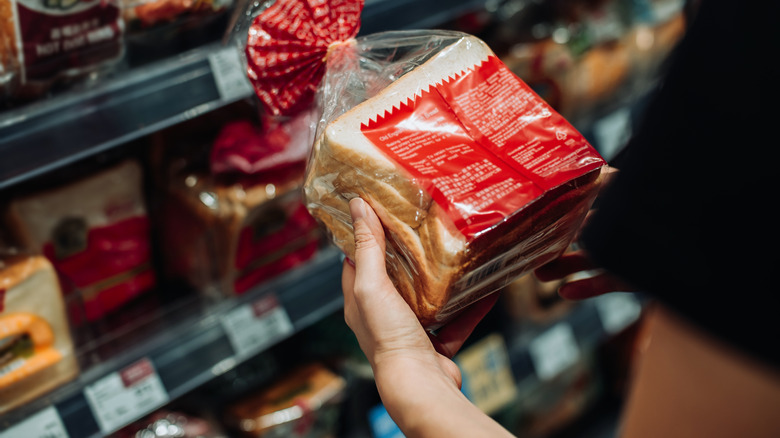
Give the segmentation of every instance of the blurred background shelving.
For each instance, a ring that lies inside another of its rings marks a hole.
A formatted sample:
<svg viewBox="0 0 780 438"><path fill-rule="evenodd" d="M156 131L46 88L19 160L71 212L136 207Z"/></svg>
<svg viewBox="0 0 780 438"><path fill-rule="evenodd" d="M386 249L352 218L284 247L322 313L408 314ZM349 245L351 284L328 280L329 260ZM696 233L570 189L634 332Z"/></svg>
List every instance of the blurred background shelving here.
<svg viewBox="0 0 780 438"><path fill-rule="evenodd" d="M272 272L240 293L226 293L223 283L203 293L169 275L172 243L165 239L165 218L171 195L184 204L191 193L162 190L178 183L216 198L236 181L223 183L203 173L202 165L225 126L238 119L260 125L251 87L242 73L241 53L230 39L230 24L244 4L238 2L205 16L189 15L162 26L144 28L128 21L122 58L65 84L56 84L34 98L17 99L6 93L0 109L0 203L12 205L15 199L52 191L128 159L140 162L145 213L150 221L150 262L158 275L153 291L127 303L120 313L71 324L79 375L59 387L0 414L0 436L98 437L151 436L152 424L203 426L201 436L234 436L240 429L229 406L252 405L251 395L260 393L302 363L324 363L344 385L332 402L335 413L298 412L299 436L388 437L398 433L383 412L365 363L341 316L340 253L320 238L315 252ZM444 28L470 32L486 40L507 65L575 124L607 158L624 144L665 59L684 30L684 1L658 0L587 2L587 8L562 0L367 0L362 18L361 35L395 29ZM620 294L582 303L562 302L540 284L519 283L502 293L502 303L486 318L456 360L465 372L464 392L521 437L614 436L627 366L633 351L646 301L639 295ZM115 379L142 368L144 377L118 393L107 390ZM1 255L13 250L16 230L4 225L0 231ZM490 390L500 376L510 383L508 392ZM216 225L205 225L202 234L212 233ZM67 308L83 306L76 297ZM247 182L236 194L254 188Z"/></svg>

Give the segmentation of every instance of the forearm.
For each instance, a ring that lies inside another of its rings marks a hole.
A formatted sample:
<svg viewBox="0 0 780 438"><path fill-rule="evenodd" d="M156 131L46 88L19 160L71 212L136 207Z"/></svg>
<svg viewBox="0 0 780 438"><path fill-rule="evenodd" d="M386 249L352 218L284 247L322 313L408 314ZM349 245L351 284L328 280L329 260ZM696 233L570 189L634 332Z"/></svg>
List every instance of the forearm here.
<svg viewBox="0 0 780 438"><path fill-rule="evenodd" d="M404 360L397 360L375 367L375 376L379 393L388 412L401 429L407 438L472 437L512 437L510 433L470 402L458 388L455 382L445 372L436 372L434 364L410 363Z"/></svg>

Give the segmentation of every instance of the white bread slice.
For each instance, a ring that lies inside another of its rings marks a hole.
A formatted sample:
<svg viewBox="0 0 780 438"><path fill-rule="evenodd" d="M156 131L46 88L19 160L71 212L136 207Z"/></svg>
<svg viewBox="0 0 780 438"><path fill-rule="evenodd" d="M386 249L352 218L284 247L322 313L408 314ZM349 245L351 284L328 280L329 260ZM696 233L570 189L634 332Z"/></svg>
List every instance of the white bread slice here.
<svg viewBox="0 0 780 438"><path fill-rule="evenodd" d="M445 210L434 202L409 173L370 141L361 131L361 126L437 84L473 69L494 54L479 38L464 35L419 66L390 84L378 94L359 104L327 125L315 143L303 190L309 210L328 230L334 242L350 257L354 257L354 237L348 209L348 200L359 195L373 207L383 224L387 240L387 270L396 287L427 329L436 329L457 311L502 286L531 264L523 262L522 249L538 239L547 244L550 236L568 244L570 232L550 233L547 227L556 225L555 215L572 207L590 204L596 178L592 175L559 190L552 191L469 242L458 230ZM547 261L558 254L543 253ZM554 251L559 252L560 245L553 245ZM505 260L508 253L514 260Z"/></svg>
<svg viewBox="0 0 780 438"><path fill-rule="evenodd" d="M473 68L493 54L487 45L476 37L464 36L445 48L421 65L392 83L377 95L353 108L329 124L315 145L306 190L311 213L327 226L335 242L351 257L354 251L354 238L349 224L348 199L355 196L362 196L376 211L387 231L389 257L404 259L400 266L389 260L388 267L393 277L400 292L422 320L432 319L440 308L447 303L449 286L461 269L466 248L466 239L457 230L448 216L431 200L430 195L419 187L410 175L362 134L360 126L433 86Z"/></svg>
<svg viewBox="0 0 780 438"><path fill-rule="evenodd" d="M0 291L4 292L0 300L4 304L0 308L0 337L7 335L9 326L16 315L32 314L44 320L54 335L50 345L37 345L40 349L35 354L48 354L50 349L56 350L57 355L47 355L50 359L59 356L58 360L47 363L44 367L28 374L25 368L29 366L29 362L16 367L7 366L2 373L8 378L12 375L16 380L8 386L0 385L0 414L30 401L75 378L79 371L66 312L66 307L55 270L47 259L41 256L13 256L0 258Z"/></svg>
<svg viewBox="0 0 780 438"><path fill-rule="evenodd" d="M8 214L9 227L13 230L19 245L28 251L40 252L46 243L52 239L52 232L64 217L81 217L88 228L105 226L135 216L145 216L145 211L142 187L142 171L139 163L133 160L127 160L111 168L67 185L21 198L14 199L10 204Z"/></svg>

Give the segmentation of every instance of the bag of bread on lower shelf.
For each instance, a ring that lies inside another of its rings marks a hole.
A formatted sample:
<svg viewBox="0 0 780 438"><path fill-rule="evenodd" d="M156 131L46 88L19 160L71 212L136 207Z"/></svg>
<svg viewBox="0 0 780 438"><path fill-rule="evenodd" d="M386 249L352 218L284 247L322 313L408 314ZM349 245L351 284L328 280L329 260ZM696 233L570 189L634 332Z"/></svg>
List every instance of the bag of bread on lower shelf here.
<svg viewBox="0 0 780 438"><path fill-rule="evenodd" d="M348 207L349 199L360 196L376 211L385 229L387 240L387 270L394 284L428 330L436 330L472 303L498 290L513 279L559 256L570 244L597 194L605 162L581 134L505 67L486 44L474 36L458 32L435 30L385 32L357 37L363 1L296 2L277 0L257 15L248 30L246 48L248 73L258 96L273 114L292 111L316 92L316 103L321 112L303 190L309 211L326 228L333 242L351 258L354 254L354 238Z"/></svg>
<svg viewBox="0 0 780 438"><path fill-rule="evenodd" d="M57 276L51 264L44 257L20 255L8 256L0 255L0 414L22 405L76 377L78 369L64 303Z"/></svg>
<svg viewBox="0 0 780 438"><path fill-rule="evenodd" d="M311 143L308 129L310 117L305 113L285 121L265 121L259 127L250 121L243 110L227 116L204 119L155 135L156 165L164 174L159 183L164 198L160 201L162 240L166 274L176 281L182 281L206 295L216 298L241 294L309 260L316 255L323 242L323 235L302 202L301 190L308 153ZM202 138L216 131L215 140L207 145Z"/></svg>
<svg viewBox="0 0 780 438"><path fill-rule="evenodd" d="M246 437L273 437L298 438L329 437L336 436L336 429L340 412L341 403L344 399L347 388L346 380L319 362L311 362L301 364L283 375L263 389L250 394L227 408L225 415L225 424L231 429Z"/></svg>
<svg viewBox="0 0 780 438"><path fill-rule="evenodd" d="M83 312L71 312L71 320L74 325L108 319L117 316L120 309L154 289L158 281L152 265L151 231L143 191L143 170L139 162L133 159L127 159L108 168L74 179L69 178L61 185L22 194L11 199L3 218L13 244L25 251L46 256L57 269L66 296L77 295L83 303Z"/></svg>

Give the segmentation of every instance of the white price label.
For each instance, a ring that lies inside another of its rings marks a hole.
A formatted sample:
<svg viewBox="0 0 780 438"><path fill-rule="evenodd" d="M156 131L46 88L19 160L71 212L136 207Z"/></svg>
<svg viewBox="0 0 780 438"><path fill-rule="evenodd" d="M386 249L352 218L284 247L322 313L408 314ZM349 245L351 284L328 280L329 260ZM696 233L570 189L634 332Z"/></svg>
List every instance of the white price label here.
<svg viewBox="0 0 780 438"><path fill-rule="evenodd" d="M576 341L573 330L569 324L563 323L559 323L534 338L529 345L529 351L532 360L535 367L536 373L540 380L548 380L553 378L569 367L573 365L578 361L580 354L579 348Z"/></svg>
<svg viewBox="0 0 780 438"><path fill-rule="evenodd" d="M84 393L96 420L102 432L106 434L113 432L168 402L169 397L157 373L149 359L145 358L117 372L110 374L85 388Z"/></svg>
<svg viewBox="0 0 780 438"><path fill-rule="evenodd" d="M55 407L49 407L39 412L6 430L0 433L0 438L17 438L21 437L30 438L68 438L68 434Z"/></svg>
<svg viewBox="0 0 780 438"><path fill-rule="evenodd" d="M293 333L294 327L283 307L278 301L275 295L268 295L252 303L240 306L226 314L222 319L223 326L232 345L238 356L245 357L259 352L269 347L278 341Z"/></svg>
<svg viewBox="0 0 780 438"><path fill-rule="evenodd" d="M239 51L234 47L227 47L209 55L209 61L213 74L221 99L231 101L249 96L253 93L253 89L246 75L245 69L239 58Z"/></svg>
<svg viewBox="0 0 780 438"><path fill-rule="evenodd" d="M493 414L514 400L516 396L516 385L512 374L508 352L503 337L498 334L491 334L464 350L456 356L455 361L461 371L463 383L463 392L476 406L488 414Z"/></svg>
<svg viewBox="0 0 780 438"><path fill-rule="evenodd" d="M604 329L608 334L614 334L619 332L638 319L641 312L641 306L637 299L632 295L628 293L611 293L596 298L595 305Z"/></svg>

